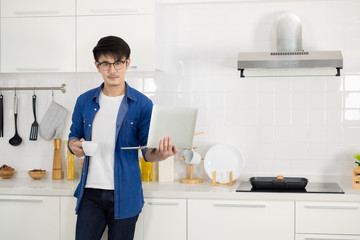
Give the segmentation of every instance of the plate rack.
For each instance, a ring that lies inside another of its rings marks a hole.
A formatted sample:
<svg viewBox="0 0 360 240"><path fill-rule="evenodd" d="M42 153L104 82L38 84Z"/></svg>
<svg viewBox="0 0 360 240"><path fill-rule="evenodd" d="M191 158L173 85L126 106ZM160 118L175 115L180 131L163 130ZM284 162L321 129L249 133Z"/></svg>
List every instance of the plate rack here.
<svg viewBox="0 0 360 240"><path fill-rule="evenodd" d="M227 183L220 183L216 182L216 171L213 171L212 174L212 186L224 185L231 186L237 181L235 180L233 180L233 173L231 170L229 173L229 182Z"/></svg>

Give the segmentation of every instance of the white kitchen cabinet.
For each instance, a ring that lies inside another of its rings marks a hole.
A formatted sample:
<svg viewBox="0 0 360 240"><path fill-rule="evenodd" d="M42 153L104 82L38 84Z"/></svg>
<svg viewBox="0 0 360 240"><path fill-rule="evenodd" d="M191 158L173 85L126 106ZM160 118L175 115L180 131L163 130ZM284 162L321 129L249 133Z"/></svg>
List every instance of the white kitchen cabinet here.
<svg viewBox="0 0 360 240"><path fill-rule="evenodd" d="M299 234L301 233L306 234L337 234L360 235L359 219L360 213L360 202L302 202L298 201L300 202L296 202L296 233Z"/></svg>
<svg viewBox="0 0 360 240"><path fill-rule="evenodd" d="M61 238L59 239L64 240L75 239L76 223L77 217L75 213L76 202L76 198L74 197L61 197L60 208L60 230ZM134 240L143 240L143 218L142 214L140 214L136 225ZM108 240L107 227L102 237L102 240Z"/></svg>
<svg viewBox="0 0 360 240"><path fill-rule="evenodd" d="M76 198L74 197L61 197L60 200L60 214L61 218L60 223L60 232L61 240L64 240L75 239L76 220L77 218L75 212L76 202Z"/></svg>
<svg viewBox="0 0 360 240"><path fill-rule="evenodd" d="M8 17L14 17L37 16L75 16L75 0L50 0L52 1L46 0L1 0L1 18Z"/></svg>
<svg viewBox="0 0 360 240"><path fill-rule="evenodd" d="M53 240L60 239L59 225L60 225L59 197L31 196L20 196L0 195L0 209L1 215L0 219L1 233L1 239L26 239L47 240L51 239Z"/></svg>
<svg viewBox="0 0 360 240"><path fill-rule="evenodd" d="M100 1L94 0L77 0L77 15L108 15L117 14L115 15L122 14L146 14L155 12L155 0L134 0L130 1L126 0L104 0Z"/></svg>
<svg viewBox="0 0 360 240"><path fill-rule="evenodd" d="M187 205L185 199L145 199L145 205L143 210L144 232L143 231L144 240L186 240L187 218ZM204 238L198 238L201 239L206 239Z"/></svg>
<svg viewBox="0 0 360 240"><path fill-rule="evenodd" d="M154 15L121 15L117 16L91 16L77 17L77 42L76 46L77 52L77 72L92 72L97 71L94 62L92 51L100 38L110 35L114 35L122 38L129 44L131 51L130 59L131 57L130 71L153 71L155 68L155 19Z"/></svg>
<svg viewBox="0 0 360 240"><path fill-rule="evenodd" d="M75 17L33 17L29 18L1 18L1 71L10 73L15 72L75 72Z"/></svg>
<svg viewBox="0 0 360 240"><path fill-rule="evenodd" d="M342 235L329 235L307 234L297 234L295 238L295 240L360 240L360 236Z"/></svg>
<svg viewBox="0 0 360 240"><path fill-rule="evenodd" d="M290 201L243 201L221 200L191 200L188 200L188 240L197 240L199 239L214 240L224 239L229 240L247 239L256 240L289 240L294 239L294 202Z"/></svg>

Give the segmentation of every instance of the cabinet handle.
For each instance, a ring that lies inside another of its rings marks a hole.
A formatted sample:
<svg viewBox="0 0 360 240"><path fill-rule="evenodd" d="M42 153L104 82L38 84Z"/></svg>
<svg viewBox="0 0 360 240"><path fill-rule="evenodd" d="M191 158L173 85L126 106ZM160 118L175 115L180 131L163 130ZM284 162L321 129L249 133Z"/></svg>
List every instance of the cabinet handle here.
<svg viewBox="0 0 360 240"><path fill-rule="evenodd" d="M220 203L216 203L214 204L213 205L213 206L218 207L239 207L256 208L264 208L267 206L264 204L234 204Z"/></svg>
<svg viewBox="0 0 360 240"><path fill-rule="evenodd" d="M305 238L305 240L348 240L350 239L338 238L315 238L311 237L309 238Z"/></svg>
<svg viewBox="0 0 360 240"><path fill-rule="evenodd" d="M0 202L25 202L38 203L42 203L43 200L39 199L0 199Z"/></svg>
<svg viewBox="0 0 360 240"><path fill-rule="evenodd" d="M327 205L329 206L325 205L306 205L303 207L311 209L357 209L360 207L355 205L351 206L343 206Z"/></svg>
<svg viewBox="0 0 360 240"><path fill-rule="evenodd" d="M92 9L89 11L96 13L120 13L118 12L123 13L133 13L138 12L138 9L133 8L129 8L125 9L125 8L123 9Z"/></svg>
<svg viewBox="0 0 360 240"><path fill-rule="evenodd" d="M16 70L21 71L59 71L60 69L61 68L53 67L44 67L40 68L34 67L16 67Z"/></svg>
<svg viewBox="0 0 360 240"><path fill-rule="evenodd" d="M172 206L176 206L180 204L176 202L148 202L148 205L157 205Z"/></svg>
<svg viewBox="0 0 360 240"><path fill-rule="evenodd" d="M33 11L15 11L13 12L17 15L28 15L45 14L58 14L61 12L57 10L35 10Z"/></svg>

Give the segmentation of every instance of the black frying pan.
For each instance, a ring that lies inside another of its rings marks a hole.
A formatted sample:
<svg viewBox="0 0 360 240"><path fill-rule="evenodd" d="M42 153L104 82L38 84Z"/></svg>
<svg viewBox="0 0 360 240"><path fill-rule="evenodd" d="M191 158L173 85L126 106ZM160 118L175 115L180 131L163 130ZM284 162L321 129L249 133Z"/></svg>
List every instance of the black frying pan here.
<svg viewBox="0 0 360 240"><path fill-rule="evenodd" d="M249 180L254 189L266 189L287 190L289 189L294 190L304 190L308 182L308 179L299 177L284 177L283 180L280 180L276 177L253 177L249 179Z"/></svg>

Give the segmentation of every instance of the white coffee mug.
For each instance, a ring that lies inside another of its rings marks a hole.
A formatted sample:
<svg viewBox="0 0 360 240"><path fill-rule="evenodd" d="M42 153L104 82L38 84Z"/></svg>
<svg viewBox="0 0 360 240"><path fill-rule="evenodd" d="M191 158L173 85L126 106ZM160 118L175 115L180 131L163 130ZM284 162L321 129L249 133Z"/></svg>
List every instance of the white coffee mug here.
<svg viewBox="0 0 360 240"><path fill-rule="evenodd" d="M94 156L96 154L98 147L98 143L97 143L93 141L85 141L83 142L82 143L82 147L84 152L86 156Z"/></svg>
<svg viewBox="0 0 360 240"><path fill-rule="evenodd" d="M201 156L196 149L190 149L192 150L188 150L184 152L184 155L186 164L192 164L196 165L200 163L201 161Z"/></svg>

